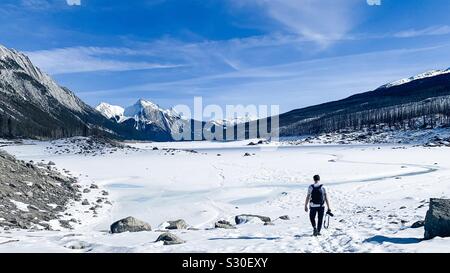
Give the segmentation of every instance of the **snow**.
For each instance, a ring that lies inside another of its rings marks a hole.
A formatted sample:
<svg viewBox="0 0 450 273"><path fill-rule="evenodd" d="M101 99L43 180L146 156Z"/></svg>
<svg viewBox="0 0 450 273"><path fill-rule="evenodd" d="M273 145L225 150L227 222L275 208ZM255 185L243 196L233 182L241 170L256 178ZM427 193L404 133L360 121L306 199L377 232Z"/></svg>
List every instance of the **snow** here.
<svg viewBox="0 0 450 273"><path fill-rule="evenodd" d="M124 111L125 111L123 107L107 104L109 103L101 102L95 109L98 111L104 116L109 119L114 118L120 118L116 121L121 122L127 118L124 115Z"/></svg>
<svg viewBox="0 0 450 273"><path fill-rule="evenodd" d="M10 199L10 200L17 208L18 209L24 212L28 212L29 211L28 206L29 205L19 201L17 201Z"/></svg>
<svg viewBox="0 0 450 273"><path fill-rule="evenodd" d="M413 81L416 80L432 77L436 76L450 73L450 68L446 70L431 70L411 77L398 80L384 85L380 87L379 88L379 89L402 85Z"/></svg>
<svg viewBox="0 0 450 273"><path fill-rule="evenodd" d="M424 230L408 228L412 223L425 217L428 199L432 197L450 197L450 163L448 159L449 147L430 148L409 145L369 144L341 145L292 145L281 143L253 146L247 146L249 141L227 142L126 143L141 149L137 151L125 150L99 156L90 156L71 154L51 154L45 151L50 142L29 141L26 145L11 144L2 148L24 160L53 161L59 169L65 168L80 178L80 183L84 188L94 182L101 188L86 195L91 203L102 189L108 189L113 206L105 207L96 219L77 203L70 208L69 212L83 223L74 226L74 230L48 231L35 231L32 236L25 230L0 231L0 245L0 252L447 252L450 246L450 238L438 238L428 241L422 241ZM329 195L334 216L329 227L320 238L313 237L307 214L303 210L305 195L313 175L319 173ZM161 232L157 230L166 221L182 218L191 226L202 229L171 231L188 242L180 245L166 246L154 242ZM289 215L291 220L276 219L272 227L256 222L239 225L233 230L212 229L215 221L223 219L233 222L237 214L259 214L275 219L282 215ZM150 223L155 230L150 232L112 234L108 232L111 223L129 215ZM181 149L168 154L164 148ZM255 155L243 157L246 152ZM193 154L190 148L199 152Z"/></svg>
<svg viewBox="0 0 450 273"><path fill-rule="evenodd" d="M233 126L239 124L257 120L258 118L248 113L247 112L244 116L240 117L233 117L211 121L214 125L225 126Z"/></svg>

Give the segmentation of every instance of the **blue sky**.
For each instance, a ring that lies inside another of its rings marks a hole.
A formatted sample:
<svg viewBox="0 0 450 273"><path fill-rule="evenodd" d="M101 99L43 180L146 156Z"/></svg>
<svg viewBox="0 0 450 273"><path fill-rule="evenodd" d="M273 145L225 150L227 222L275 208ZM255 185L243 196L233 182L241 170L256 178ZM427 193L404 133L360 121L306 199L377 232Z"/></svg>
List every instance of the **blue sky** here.
<svg viewBox="0 0 450 273"><path fill-rule="evenodd" d="M432 69L445 69L450 67L450 0L381 0L381 5L369 6L366 0L137 0L133 1L113 0L2 0L0 4L0 43L27 53L33 61L62 85L67 86L88 103L94 106L102 101L124 106L130 105L140 98L149 99L165 107L181 104L192 104L194 96L202 96L205 104L278 104L283 111L337 99L359 92L368 91L385 83Z"/></svg>

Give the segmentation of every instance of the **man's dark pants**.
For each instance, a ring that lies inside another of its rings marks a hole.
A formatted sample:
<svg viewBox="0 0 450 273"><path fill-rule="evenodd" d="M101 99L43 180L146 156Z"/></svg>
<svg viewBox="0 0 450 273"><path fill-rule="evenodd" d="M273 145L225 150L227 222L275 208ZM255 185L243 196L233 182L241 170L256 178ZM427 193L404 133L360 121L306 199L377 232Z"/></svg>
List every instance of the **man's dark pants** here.
<svg viewBox="0 0 450 273"><path fill-rule="evenodd" d="M317 231L320 232L322 227L323 219L324 215L324 211L325 207L323 206L321 207L310 207L310 215L309 213L311 223L314 228L318 227L317 228ZM318 216L318 222L317 227L315 220L317 214Z"/></svg>

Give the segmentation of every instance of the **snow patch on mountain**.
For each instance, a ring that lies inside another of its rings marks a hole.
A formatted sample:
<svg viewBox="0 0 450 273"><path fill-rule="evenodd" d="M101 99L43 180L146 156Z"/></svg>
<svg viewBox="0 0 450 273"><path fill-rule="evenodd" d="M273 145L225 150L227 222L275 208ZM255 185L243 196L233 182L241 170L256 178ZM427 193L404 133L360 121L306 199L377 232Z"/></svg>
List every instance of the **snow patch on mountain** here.
<svg viewBox="0 0 450 273"><path fill-rule="evenodd" d="M113 119L117 121L117 122L121 122L127 118L123 115L125 110L123 107L109 104L104 102L101 102L95 109L101 113L104 116L109 119Z"/></svg>
<svg viewBox="0 0 450 273"><path fill-rule="evenodd" d="M436 76L450 73L450 68L446 70L431 70L411 77L398 80L381 86L377 89L381 89L388 88L405 84L416 80L433 77Z"/></svg>
<svg viewBox="0 0 450 273"><path fill-rule="evenodd" d="M219 119L211 121L214 125L221 126L226 126L224 127L231 126L235 126L235 125L253 121L257 120L258 118L253 115L246 113L244 116L240 117L236 117L223 119Z"/></svg>

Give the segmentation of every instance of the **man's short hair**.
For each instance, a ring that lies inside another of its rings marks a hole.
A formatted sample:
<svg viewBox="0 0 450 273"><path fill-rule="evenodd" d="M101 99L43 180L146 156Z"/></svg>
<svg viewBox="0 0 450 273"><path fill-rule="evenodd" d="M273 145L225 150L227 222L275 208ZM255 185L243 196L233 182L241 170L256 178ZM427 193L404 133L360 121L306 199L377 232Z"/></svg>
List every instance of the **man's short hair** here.
<svg viewBox="0 0 450 273"><path fill-rule="evenodd" d="M320 176L318 175L314 175L313 179L314 179L315 182L320 181Z"/></svg>

